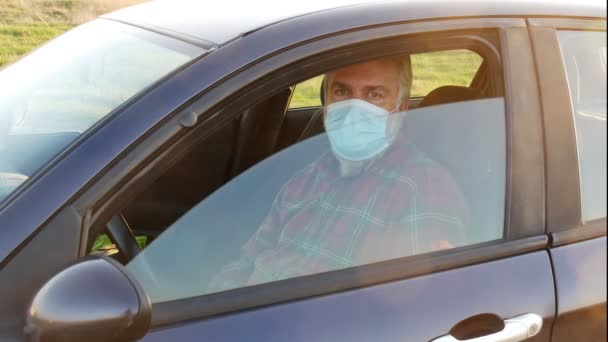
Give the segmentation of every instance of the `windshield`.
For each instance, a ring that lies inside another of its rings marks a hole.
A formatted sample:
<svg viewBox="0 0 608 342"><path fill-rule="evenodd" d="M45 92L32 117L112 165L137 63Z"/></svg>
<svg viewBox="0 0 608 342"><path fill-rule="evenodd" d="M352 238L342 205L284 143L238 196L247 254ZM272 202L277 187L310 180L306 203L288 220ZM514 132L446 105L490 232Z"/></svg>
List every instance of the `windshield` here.
<svg viewBox="0 0 608 342"><path fill-rule="evenodd" d="M99 19L78 27L47 44L0 72L0 154L0 202L75 139L115 109L166 75L205 51L201 48L138 28L103 19Z"/></svg>

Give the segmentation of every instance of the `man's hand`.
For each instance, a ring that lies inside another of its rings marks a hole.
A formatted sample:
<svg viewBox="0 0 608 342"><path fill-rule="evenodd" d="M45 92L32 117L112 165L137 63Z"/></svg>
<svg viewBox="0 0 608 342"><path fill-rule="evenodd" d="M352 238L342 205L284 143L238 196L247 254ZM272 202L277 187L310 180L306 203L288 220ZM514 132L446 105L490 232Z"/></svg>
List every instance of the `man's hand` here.
<svg viewBox="0 0 608 342"><path fill-rule="evenodd" d="M454 248L454 246L447 240L437 240L439 241L434 241L431 245L431 251L436 251L441 250Z"/></svg>

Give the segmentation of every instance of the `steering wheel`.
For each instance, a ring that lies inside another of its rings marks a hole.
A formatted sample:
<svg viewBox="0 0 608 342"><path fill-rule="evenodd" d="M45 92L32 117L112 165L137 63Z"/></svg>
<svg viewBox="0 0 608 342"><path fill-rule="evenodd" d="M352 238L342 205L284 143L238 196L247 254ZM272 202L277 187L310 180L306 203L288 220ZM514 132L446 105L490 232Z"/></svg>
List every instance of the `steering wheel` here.
<svg viewBox="0 0 608 342"><path fill-rule="evenodd" d="M111 239L115 244L119 251L124 257L126 263L133 259L141 250L131 229L124 218L121 214L115 214L107 224L106 227Z"/></svg>

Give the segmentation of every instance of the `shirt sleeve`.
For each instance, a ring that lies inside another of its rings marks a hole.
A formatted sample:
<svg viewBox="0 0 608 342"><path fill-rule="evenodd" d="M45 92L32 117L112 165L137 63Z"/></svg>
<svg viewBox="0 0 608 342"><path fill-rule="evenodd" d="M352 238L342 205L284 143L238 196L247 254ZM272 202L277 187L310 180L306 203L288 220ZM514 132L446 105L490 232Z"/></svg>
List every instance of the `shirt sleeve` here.
<svg viewBox="0 0 608 342"><path fill-rule="evenodd" d="M419 254L437 250L461 246L466 244L466 229L469 224L469 207L463 194L457 183L447 171L437 164L433 164L426 168L424 177L417 195L416 217L413 222L418 238L414 246L414 253Z"/></svg>

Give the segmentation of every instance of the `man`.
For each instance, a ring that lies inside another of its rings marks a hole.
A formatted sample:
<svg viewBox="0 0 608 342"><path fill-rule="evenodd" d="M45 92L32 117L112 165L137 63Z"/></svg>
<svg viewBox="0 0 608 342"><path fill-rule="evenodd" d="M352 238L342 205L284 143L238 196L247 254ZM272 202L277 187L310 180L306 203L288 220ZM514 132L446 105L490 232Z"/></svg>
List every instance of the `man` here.
<svg viewBox="0 0 608 342"><path fill-rule="evenodd" d="M380 59L345 67L328 73L324 81L325 100L324 124L332 149L299 172L283 186L275 200L269 213L254 236L243 247L243 253L238 260L222 269L209 284L210 292L322 272L428 252L461 244L463 229L467 223L468 213L458 186L442 168L419 151L400 133L404 115L407 109L412 76L410 59Z"/></svg>

